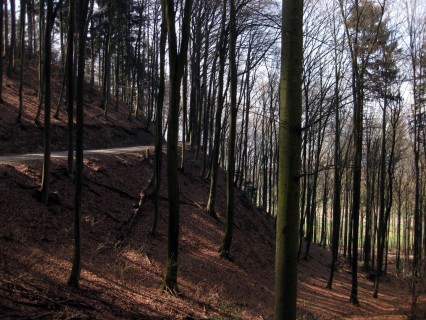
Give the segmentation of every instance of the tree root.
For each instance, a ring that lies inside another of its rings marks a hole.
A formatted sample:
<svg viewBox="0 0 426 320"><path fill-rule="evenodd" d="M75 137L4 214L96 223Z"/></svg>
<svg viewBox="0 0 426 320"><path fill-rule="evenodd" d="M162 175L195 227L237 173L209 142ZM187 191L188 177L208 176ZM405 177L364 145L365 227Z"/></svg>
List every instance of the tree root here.
<svg viewBox="0 0 426 320"><path fill-rule="evenodd" d="M234 262L234 258L233 257L229 251L226 251L220 250L220 257L225 259L231 262Z"/></svg>
<svg viewBox="0 0 426 320"><path fill-rule="evenodd" d="M107 189L113 192L117 193L122 196L133 200L137 200L138 198L124 191L112 186L106 185L104 184L91 179L87 178L87 180L96 185Z"/></svg>
<svg viewBox="0 0 426 320"><path fill-rule="evenodd" d="M221 222L218 215L217 214L214 210L208 210L206 207L205 211L208 215L216 221L216 222L221 223Z"/></svg>
<svg viewBox="0 0 426 320"><path fill-rule="evenodd" d="M180 292L177 286L178 285L171 286L173 287L169 286L166 282L163 282L160 286L160 290L165 292L166 293L175 297L178 297L180 294Z"/></svg>

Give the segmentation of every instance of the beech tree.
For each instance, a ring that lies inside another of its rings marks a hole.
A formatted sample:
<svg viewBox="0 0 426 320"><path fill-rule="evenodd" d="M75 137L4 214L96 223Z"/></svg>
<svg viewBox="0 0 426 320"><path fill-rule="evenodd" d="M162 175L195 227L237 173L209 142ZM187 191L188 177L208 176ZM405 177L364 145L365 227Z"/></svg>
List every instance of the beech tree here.
<svg viewBox="0 0 426 320"><path fill-rule="evenodd" d="M18 110L17 123L21 123L22 116L23 110L23 71L24 67L25 45L25 11L26 5L27 5L25 0L23 0L20 4L20 18L21 22L20 23L20 36L21 34L20 44L21 48L20 49L20 70L19 95L19 106Z"/></svg>
<svg viewBox="0 0 426 320"><path fill-rule="evenodd" d="M47 0L46 25L44 47L44 65L43 76L45 88L44 115L44 151L43 164L42 179L41 198L43 203L47 205L49 200L50 182L50 166L51 144L51 132L50 123L51 107L50 105L51 101L50 80L51 72L51 35L53 24L49 22L53 19L53 0Z"/></svg>
<svg viewBox="0 0 426 320"><path fill-rule="evenodd" d="M16 46L16 26L15 5L15 0L10 0L10 4L11 26L10 25L11 30L11 34L10 41L8 58L7 75L9 77L13 76L12 75L13 70L15 66Z"/></svg>
<svg viewBox="0 0 426 320"><path fill-rule="evenodd" d="M159 211L159 195L161 183L163 138L163 110L165 87L165 59L167 35L167 28L165 14L165 10L162 10L162 18L160 40L160 46L159 50L160 58L160 66L159 64L160 71L159 84L157 98L157 106L155 140L154 170L154 219L151 233L155 238Z"/></svg>
<svg viewBox="0 0 426 320"><path fill-rule="evenodd" d="M219 57L218 89L217 90L217 102L215 120L213 146L211 156L210 179L210 188L206 211L211 217L217 219L217 215L215 211L216 194L217 184L217 173L219 165L220 142L222 125L222 115L224 104L223 82L224 78L226 53L227 51L226 40L227 34L226 30L227 0L223 0L221 24L221 29L219 38L216 47L216 51L215 55Z"/></svg>
<svg viewBox="0 0 426 320"><path fill-rule="evenodd" d="M398 43L393 39L392 34L387 28L387 24L384 20L378 39L378 53L377 57L372 64L372 76L374 83L370 86L380 100L382 108L382 127L381 148L380 171L380 207L378 223L377 242L377 263L375 283L373 296L377 299L379 282L383 269L383 265L386 236L388 231L388 223L393 201L393 190L394 168L395 130L393 130L390 148L389 163L387 163L387 155L389 147L386 147L387 125L388 115L391 105L399 100L400 98L394 88L398 73L395 62ZM395 129L396 124L392 125Z"/></svg>
<svg viewBox="0 0 426 320"><path fill-rule="evenodd" d="M301 148L302 82L303 38L303 0L298 0L292 1L283 1L282 16L282 45L280 88L279 158L278 175L278 205L276 227L275 283L275 320L290 319L296 319L297 277L297 263L299 212L301 153Z"/></svg>
<svg viewBox="0 0 426 320"><path fill-rule="evenodd" d="M162 8L166 21L168 38L169 54L169 74L170 88L168 118L167 145L167 164L168 186L169 206L168 229L168 243L165 273L161 289L174 294L179 292L177 282L178 260L179 222L179 190L177 144L178 140L179 124L180 89L187 56L190 26L190 20L192 8L192 0L186 0L184 6L182 20L182 26L180 38L180 47L178 48L176 28L175 24L176 14L175 4L173 0L162 0Z"/></svg>
<svg viewBox="0 0 426 320"><path fill-rule="evenodd" d="M44 68L43 73L45 98L44 101L44 135L43 133L44 151L42 173L41 198L42 202L47 205L49 201L50 181L50 167L51 145L51 75L52 37L52 31L55 17L62 1L60 0L54 8L53 0L47 0L46 27L44 45Z"/></svg>
<svg viewBox="0 0 426 320"><path fill-rule="evenodd" d="M332 232L331 246L332 256L329 279L328 278L327 288L331 289L332 287L336 265L338 258L341 220L341 177L342 173L341 152L341 118L340 114L341 102L341 93L340 91L342 79L343 61L343 51L345 44L344 38L339 34L338 19L336 16L336 10L330 10L331 14L332 24L331 29L333 37L334 49L334 100L335 125L334 130L334 169L333 190L334 194L333 199L333 209Z"/></svg>
<svg viewBox="0 0 426 320"><path fill-rule="evenodd" d="M366 72L368 63L375 47L385 8L386 0L377 7L369 1L361 1L356 0L352 3L348 4L349 1L340 0L340 7L348 42L348 47L351 60L352 70L353 124L354 146L353 179L352 219L352 241L351 245L352 251L351 261L352 281L350 300L354 305L359 305L358 296L358 250L361 192L362 145L363 141L363 117L364 95L365 86L364 79Z"/></svg>
<svg viewBox="0 0 426 320"><path fill-rule="evenodd" d="M68 147L67 168L67 172L69 176L73 176L73 171L74 157L73 153L74 145L74 96L75 92L74 87L74 46L75 12L75 0L69 0L68 13L67 47L66 56L66 66L65 70L66 78L67 93L66 100L67 98L68 131Z"/></svg>
<svg viewBox="0 0 426 320"><path fill-rule="evenodd" d="M4 104L3 95L3 67L4 69L3 62L3 51L5 46L3 44L3 38L4 40L3 33L3 29L4 31L3 24L3 20L4 22L3 15L3 9L4 7L3 0L0 0L0 53L1 57L0 62L0 104Z"/></svg>
<svg viewBox="0 0 426 320"><path fill-rule="evenodd" d="M227 196L226 203L226 216L225 233L224 238L219 250L221 255L229 259L233 233L234 205L234 187L235 165L236 122L237 110L237 75L236 52L237 31L236 24L236 11L235 0L230 0L230 28L229 55L230 83L231 81L230 98L230 109L228 151L226 187L226 192Z"/></svg>
<svg viewBox="0 0 426 320"><path fill-rule="evenodd" d="M43 103L44 95L45 91L44 82L44 56L45 22L45 0L40 0L39 7L39 38L38 67L39 77L38 96L38 108L36 116L34 120L37 125L41 124L39 120Z"/></svg>
<svg viewBox="0 0 426 320"><path fill-rule="evenodd" d="M93 12L94 0L77 0L79 23L78 34L78 64L76 109L76 159L75 182L74 209L74 252L72 268L68 284L73 287L79 287L79 283L81 268L81 225L83 181L83 141L84 119L84 90L85 68L85 55L87 24L90 19L87 14ZM90 1L90 10L87 9Z"/></svg>
<svg viewBox="0 0 426 320"><path fill-rule="evenodd" d="M104 68L103 80L102 87L102 100L101 105L104 109L104 116L107 120L108 104L109 100L111 83L110 84L111 78L111 67L112 43L112 31L113 25L114 9L112 5L113 1L112 0L108 0L106 6L106 14L108 18L107 21L107 31L105 43Z"/></svg>
<svg viewBox="0 0 426 320"><path fill-rule="evenodd" d="M421 144L422 130L424 126L424 112L425 90L423 89L425 85L425 64L422 63L422 57L424 57L425 51L424 43L425 27L424 13L418 11L418 5L417 1L405 1L406 21L406 33L408 36L407 51L409 64L410 68L409 72L411 80L412 94L413 99L412 110L411 128L412 134L412 144L414 159L414 172L415 186L414 190L413 237L413 268L417 269L421 261L422 233L422 203L421 205L422 197L421 150ZM426 219L425 221L425 231L426 229Z"/></svg>

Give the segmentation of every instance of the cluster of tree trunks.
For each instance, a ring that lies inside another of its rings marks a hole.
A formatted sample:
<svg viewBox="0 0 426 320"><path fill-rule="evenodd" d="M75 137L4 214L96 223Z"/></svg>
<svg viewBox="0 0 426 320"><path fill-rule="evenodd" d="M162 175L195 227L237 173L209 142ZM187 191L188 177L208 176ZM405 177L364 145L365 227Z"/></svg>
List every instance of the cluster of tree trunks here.
<svg viewBox="0 0 426 320"><path fill-rule="evenodd" d="M403 1L406 27L400 27L388 13L395 9L388 1L354 0L327 1L293 0L280 3L270 0L175 1L167 0L96 1L92 0L22 0L18 9L14 0L0 1L0 51L6 59L0 59L0 102L3 101L3 68L9 77L20 77L17 123L22 126L25 115L24 77L27 64L37 62L39 71L39 107L34 121L44 129L44 156L40 198L47 205L49 201L51 137L50 121L66 109L68 124L68 175L75 180L75 255L70 285L78 286L80 262L83 125L84 117L84 80L102 92L101 107L107 124L120 103L127 104L129 121L139 121L142 114L149 129L155 123L154 218L151 234L155 237L158 222L163 143L167 139L167 168L169 201L168 246L163 289L177 294L179 219L179 172L189 165L198 166L202 177L208 180L210 189L205 212L217 221L225 217L225 235L219 249L222 256L231 259L235 194L235 187L242 192L246 201L277 218L277 297L276 312L278 319L293 318L295 314L296 259L309 259L312 243L331 248L332 256L328 286L331 290L340 254L351 264L352 286L350 301L358 305L358 264L374 275L373 297L378 297L380 278L387 270L390 251L394 250L397 270L406 270L410 264L417 274L426 254L425 174L426 134L425 126L426 70L425 20L415 1ZM226 170L226 212L217 212L216 198L219 167ZM62 72L62 89L55 113L52 109L51 75L53 66ZM187 147L195 150L193 159L184 158ZM61 108L65 91L66 108ZM411 92L401 92L405 84Z"/></svg>

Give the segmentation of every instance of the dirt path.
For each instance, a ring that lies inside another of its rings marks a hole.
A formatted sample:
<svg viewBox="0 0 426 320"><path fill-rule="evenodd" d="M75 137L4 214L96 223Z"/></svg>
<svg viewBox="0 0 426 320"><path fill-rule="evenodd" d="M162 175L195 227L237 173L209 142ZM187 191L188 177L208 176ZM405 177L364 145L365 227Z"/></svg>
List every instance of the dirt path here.
<svg viewBox="0 0 426 320"><path fill-rule="evenodd" d="M151 146L134 146L132 147L124 147L104 149L100 149L84 150L84 156L93 155L107 155L128 154L132 153L153 152L155 147ZM12 154L0 156L0 164L14 163L35 160L43 160L43 153L27 153L25 154ZM51 158L67 158L67 151L60 151L58 152L54 152L51 154Z"/></svg>

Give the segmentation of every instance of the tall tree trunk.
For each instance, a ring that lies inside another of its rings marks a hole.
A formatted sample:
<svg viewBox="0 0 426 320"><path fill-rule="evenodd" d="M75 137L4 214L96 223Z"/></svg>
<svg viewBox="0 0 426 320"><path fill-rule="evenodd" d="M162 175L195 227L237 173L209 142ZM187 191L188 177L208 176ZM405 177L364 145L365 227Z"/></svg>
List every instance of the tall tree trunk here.
<svg viewBox="0 0 426 320"><path fill-rule="evenodd" d="M205 19L205 24L206 36L204 54L203 75L202 94L202 98L204 109L205 109L203 121L203 143L202 147L203 157L203 162L201 176L204 177L206 176L207 164L207 153L208 139L208 135L210 108L211 107L210 100L208 96L208 67L209 63L208 63L210 43L210 38L209 34L212 28L215 21L215 15L213 10L213 16L210 23L210 25L208 28L208 19ZM213 74L211 78L214 78Z"/></svg>
<svg viewBox="0 0 426 320"><path fill-rule="evenodd" d="M230 30L229 53L229 63L231 87L230 88L230 108L229 129L227 161L228 166L227 167L226 191L227 195L225 233L224 238L219 250L220 255L230 259L230 252L233 234L234 204L234 187L235 165L235 154L236 132L237 102L237 75L236 52L236 42L237 38L236 21L236 13L235 0L230 0Z"/></svg>
<svg viewBox="0 0 426 320"><path fill-rule="evenodd" d="M338 257L340 224L341 216L341 175L340 144L340 95L339 91L340 73L337 67L337 62L335 65L335 80L336 80L334 93L335 101L335 115L334 156L334 185L333 208L333 224L331 246L332 256L329 279L328 278L327 288L332 289L334 274Z"/></svg>
<svg viewBox="0 0 426 320"><path fill-rule="evenodd" d="M366 136L366 147L368 151L366 157L366 194L365 224L365 228L364 251L363 255L364 261L364 271L369 273L371 266L371 242L372 222L374 194L373 190L374 188L375 175L375 171L373 167L375 152L372 152L372 133L367 131Z"/></svg>
<svg viewBox="0 0 426 320"><path fill-rule="evenodd" d="M112 39L113 13L112 4L112 0L108 0L108 29L106 37L105 47L104 68L103 80L102 91L102 98L101 105L104 109L104 116L107 121L108 106L110 91L110 80L111 76L110 73L111 66L112 42L111 37Z"/></svg>
<svg viewBox="0 0 426 320"><path fill-rule="evenodd" d="M188 90L188 64L185 65L185 66L183 78L182 91L183 98L182 105L182 141L181 158L181 162L180 167L182 171L183 172L184 172L185 166L185 161L186 139L185 140L186 125L187 112L188 102L187 98Z"/></svg>
<svg viewBox="0 0 426 320"><path fill-rule="evenodd" d="M3 9L4 9L3 5L4 0L0 0L0 104L4 104L3 95L3 59L5 46L3 46L3 42L7 35L3 36L3 25L4 21L3 16Z"/></svg>
<svg viewBox="0 0 426 320"><path fill-rule="evenodd" d="M34 52L35 36L34 27L35 23L34 10L34 0L30 0L27 2L27 6L28 26L28 54L32 59L33 57Z"/></svg>
<svg viewBox="0 0 426 320"><path fill-rule="evenodd" d="M51 144L51 130L50 125L51 105L50 107L51 99L51 38L52 26L51 20L53 16L53 0L47 0L47 6L46 25L44 47L44 75L43 75L45 87L45 101L44 108L45 106L44 119L44 156L43 160L42 183L41 198L43 203L47 205L48 204L48 200L50 188L50 166Z"/></svg>
<svg viewBox="0 0 426 320"><path fill-rule="evenodd" d="M299 183L301 162L301 123L302 105L301 82L303 51L303 0L283 1L282 28L282 46L280 90L280 125L279 138L278 201L276 239L275 278L275 320L296 319L297 279L297 268L298 232L300 207L300 187Z"/></svg>
<svg viewBox="0 0 426 320"><path fill-rule="evenodd" d="M25 14L26 0L21 0L20 7L20 14L21 18L20 27L20 33L21 37L20 42L21 47L20 54L20 72L19 93L19 106L18 110L17 123L21 123L23 110L23 71L24 67L25 43Z"/></svg>
<svg viewBox="0 0 426 320"><path fill-rule="evenodd" d="M397 193L398 199L397 220L397 233L396 254L396 260L395 264L397 273L399 273L400 269L401 257L401 237L402 207L402 180L401 176L398 182Z"/></svg>
<svg viewBox="0 0 426 320"><path fill-rule="evenodd" d="M90 63L90 86L93 87L94 87L95 83L95 63L96 59L95 46L95 42L94 38L95 34L95 30L93 27L93 20L92 18L91 25L92 26L90 29ZM118 61L118 56L117 59Z"/></svg>
<svg viewBox="0 0 426 320"><path fill-rule="evenodd" d="M116 44L117 48L116 47L117 53L115 67L115 111L117 112L119 108L120 92L120 75L121 51L122 45L121 47L119 40Z"/></svg>
<svg viewBox="0 0 426 320"><path fill-rule="evenodd" d="M83 173L83 169L84 165L83 160L83 139L84 117L84 87L85 65L85 53L87 26L88 5L89 0L78 0L78 15L79 19L78 44L78 70L76 92L77 92L76 103L76 161L75 184L74 213L74 250L73 263L68 285L75 287L79 287L79 283L81 268L81 225L82 203ZM90 0L90 15L92 14L93 10L94 0Z"/></svg>
<svg viewBox="0 0 426 320"><path fill-rule="evenodd" d="M7 76L10 77L12 76L12 73L15 66L16 46L16 23L15 4L15 0L10 0L10 4L11 24L11 37L9 51L9 56L7 72Z"/></svg>
<svg viewBox="0 0 426 320"><path fill-rule="evenodd" d="M378 298L378 286L383 267L383 260L384 250L386 250L385 273L387 268L388 246L390 227L390 217L393 201L393 187L395 163L395 149L398 123L400 114L400 105L398 101L398 107L392 114L391 118L392 134L389 159L387 165L385 161L382 174L387 176L388 181L385 192L386 192L386 202L383 202L384 207L383 214L383 229L381 230L382 234L378 236L378 243L380 246L378 249L378 259L375 285L373 297ZM384 97L383 122L384 124L386 119L385 115L387 104L387 96ZM383 123L382 134L385 135L386 131L386 127ZM379 253L383 257L379 258ZM382 149L383 147L383 141L382 143Z"/></svg>
<svg viewBox="0 0 426 320"><path fill-rule="evenodd" d="M3 23L4 29L4 53L6 58L8 58L9 52L9 21L8 4L7 6L8 2L7 0L4 0L4 19ZM39 0L41 1L43 0Z"/></svg>
<svg viewBox="0 0 426 320"><path fill-rule="evenodd" d="M40 122L39 119L41 112L42 107L44 100L45 89L44 76L44 53L45 47L44 49L45 27L45 14L44 12L45 0L40 0L39 27L39 64L38 68L39 74L39 83L38 102L38 106L37 113L35 118L35 122L38 126Z"/></svg>
<svg viewBox="0 0 426 320"><path fill-rule="evenodd" d="M163 123L163 106L164 102L165 80L165 58L167 35L167 28L165 14L165 10L162 10L162 21L161 26L159 54L160 54L160 74L157 98L157 107L156 126L155 145L154 168L154 222L151 231L151 235L155 237L156 233L159 211L159 195L161 183L162 159L163 137L162 131Z"/></svg>
<svg viewBox="0 0 426 320"><path fill-rule="evenodd" d="M226 53L226 18L227 0L223 0L222 16L221 21L221 31L219 40L216 51L219 56L218 92L217 93L217 103L215 119L215 125L213 147L210 174L210 188L208 202L206 208L206 212L213 218L218 219L215 210L215 206L217 183L217 173L219 165L220 142L221 132L222 114L224 102L223 84Z"/></svg>
<svg viewBox="0 0 426 320"><path fill-rule="evenodd" d="M168 235L168 244L166 264L164 279L161 288L166 291L173 293L179 292L177 282L178 258L179 218L179 187L178 170L177 149L179 122L180 88L185 64L187 57L190 27L190 19L192 8L192 0L186 0L184 6L184 11L182 21L182 26L180 50L178 54L177 37L175 27L175 5L173 0L162 0L162 7L166 18L168 35L169 51L169 62L170 92L168 116L167 147L167 165L169 208Z"/></svg>
<svg viewBox="0 0 426 320"><path fill-rule="evenodd" d="M321 225L321 230L320 245L324 248L326 247L327 239L327 230L328 200L328 191L329 193L328 186L328 171L326 171L324 175L323 197L322 212L323 210Z"/></svg>
<svg viewBox="0 0 426 320"><path fill-rule="evenodd" d="M380 276L382 275L383 264L383 260L385 241L386 228L385 217L385 191L386 169L386 120L387 100L385 96L384 105L382 115L382 126L381 149L380 172L380 207L378 224L377 241L377 257L376 274L375 278L374 287L373 297L376 298L378 297L378 292Z"/></svg>
<svg viewBox="0 0 426 320"><path fill-rule="evenodd" d="M74 124L74 108L73 104L74 100L74 37L75 11L75 0L69 0L68 17L67 45L66 58L66 71L65 71L67 79L67 105L68 127L68 147L67 166L67 170L68 176L72 176L73 172L73 166L74 132L73 128Z"/></svg>

